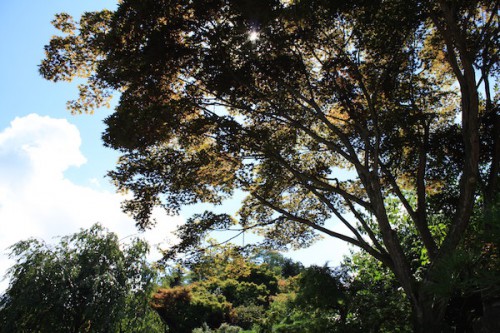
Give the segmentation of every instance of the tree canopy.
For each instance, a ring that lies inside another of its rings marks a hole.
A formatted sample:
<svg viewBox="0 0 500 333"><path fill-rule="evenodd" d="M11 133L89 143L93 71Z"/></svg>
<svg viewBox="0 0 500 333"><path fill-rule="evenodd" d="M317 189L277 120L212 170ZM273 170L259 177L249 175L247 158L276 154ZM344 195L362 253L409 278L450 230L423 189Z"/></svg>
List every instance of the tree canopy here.
<svg viewBox="0 0 500 333"><path fill-rule="evenodd" d="M197 246L208 231L239 225L244 230L255 229L265 237L267 245L279 248L310 245L318 233L344 240L359 247L391 269L412 304L416 330L435 331L445 312L448 296L438 297L426 287L433 285L437 269L460 246L475 209L490 210L498 200L500 153L498 84L498 1L474 0L405 1L247 0L162 1L154 0L134 1L122 0L116 10L85 13L77 23L68 14L57 14L54 24L65 35L54 37L46 47L46 58L40 66L41 75L53 81L86 78L77 100L68 103L73 112L90 112L107 102L113 90L120 92L120 101L113 114L106 119L105 144L122 152L117 168L109 174L121 191L132 191L134 198L124 203L124 209L133 215L140 227L150 227L152 207L159 206L175 215L182 206L202 202L220 204L238 189L247 194L237 217L207 212L193 217L178 231L182 241L171 253ZM426 252L427 260L415 268L403 234L408 230L414 231L414 242ZM409 218L401 222L398 215L389 214L393 201ZM341 234L335 226L341 222L349 232Z"/></svg>
<svg viewBox="0 0 500 333"><path fill-rule="evenodd" d="M108 233L99 225L95 225L88 229L62 238L57 246L51 246L34 238L11 245L11 257L17 261L7 273L10 278L8 290L0 298L0 332L66 332L162 332L162 325L149 307L148 300L154 280L154 273L147 263L145 257L149 249L145 242L137 240L122 249L116 234Z"/></svg>

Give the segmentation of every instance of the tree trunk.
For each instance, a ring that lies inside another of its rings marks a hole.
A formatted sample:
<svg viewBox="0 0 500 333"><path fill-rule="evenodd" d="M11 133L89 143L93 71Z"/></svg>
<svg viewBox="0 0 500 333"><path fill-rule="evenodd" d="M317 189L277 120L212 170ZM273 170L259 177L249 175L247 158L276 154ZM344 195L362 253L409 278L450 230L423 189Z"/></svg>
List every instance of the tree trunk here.
<svg viewBox="0 0 500 333"><path fill-rule="evenodd" d="M446 298L436 296L428 293L423 294L422 290L419 294L419 298L417 303L412 304L413 328L415 333L427 333L442 332L447 302Z"/></svg>
<svg viewBox="0 0 500 333"><path fill-rule="evenodd" d="M483 315L479 319L474 322L474 333L496 333L500 332L500 297L488 297L483 295Z"/></svg>

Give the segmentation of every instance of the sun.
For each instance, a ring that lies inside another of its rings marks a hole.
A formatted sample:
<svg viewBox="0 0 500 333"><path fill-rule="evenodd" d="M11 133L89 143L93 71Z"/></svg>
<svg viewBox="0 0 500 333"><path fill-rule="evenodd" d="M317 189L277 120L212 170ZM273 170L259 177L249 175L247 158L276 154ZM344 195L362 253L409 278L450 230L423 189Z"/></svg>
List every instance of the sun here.
<svg viewBox="0 0 500 333"><path fill-rule="evenodd" d="M248 36L249 41L254 42L256 42L259 38L259 33L257 31L253 30L251 31L249 31Z"/></svg>

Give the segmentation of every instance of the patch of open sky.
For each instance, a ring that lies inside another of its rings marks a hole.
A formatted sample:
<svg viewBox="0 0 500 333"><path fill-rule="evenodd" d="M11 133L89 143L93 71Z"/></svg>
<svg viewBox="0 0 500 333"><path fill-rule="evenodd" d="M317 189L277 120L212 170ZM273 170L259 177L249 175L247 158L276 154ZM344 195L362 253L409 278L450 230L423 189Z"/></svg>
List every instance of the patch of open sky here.
<svg viewBox="0 0 500 333"><path fill-rule="evenodd" d="M77 81L69 83L59 83L55 84L44 79L38 74L38 66L44 57L44 45L48 43L51 36L61 33L50 24L55 14L61 12L66 12L71 15L77 20L84 11L99 10L103 8L114 9L117 5L117 1L105 0L97 0L69 2L64 0L56 0L48 2L42 2L33 0L24 2L6 1L0 2L0 18L2 27L0 31L0 43L5 46L10 45L10 52L0 52L0 63L2 67L2 80L0 80L0 127L5 129L15 117L21 117L34 113L42 115L48 115L53 118L64 118L78 127L82 140L81 151L87 159L86 163L77 168L73 167L67 170L67 176L77 183L88 185L89 181L97 177L99 182L106 186L108 182L101 179L107 170L116 163L117 154L109 149L104 148L101 142L101 134L105 128L102 120L112 111L107 109L98 110L95 115L71 116L66 107L67 100L77 96Z"/></svg>

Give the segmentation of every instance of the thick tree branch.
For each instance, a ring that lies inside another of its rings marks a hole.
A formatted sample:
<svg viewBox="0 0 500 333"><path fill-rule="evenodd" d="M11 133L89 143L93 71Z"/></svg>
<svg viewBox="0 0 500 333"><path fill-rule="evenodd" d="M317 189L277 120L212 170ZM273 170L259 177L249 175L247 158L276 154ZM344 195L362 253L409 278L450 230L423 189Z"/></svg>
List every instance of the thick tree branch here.
<svg viewBox="0 0 500 333"><path fill-rule="evenodd" d="M426 186L425 182L427 163L427 156L430 124L423 120L424 133L418 149L419 151L419 157L416 180L417 186L417 212L416 226L425 247L431 260L437 255L437 246L432 236L428 227L427 216L427 205Z"/></svg>
<svg viewBox="0 0 500 333"><path fill-rule="evenodd" d="M283 215L285 217L291 220L299 223L304 224L316 230L326 234L332 237L340 239L365 250L366 251L389 267L393 267L391 260L377 251L363 243L354 238L335 232L329 229L312 222L308 220L297 216L277 206L259 195L255 191L250 194L264 205Z"/></svg>

